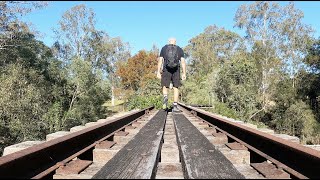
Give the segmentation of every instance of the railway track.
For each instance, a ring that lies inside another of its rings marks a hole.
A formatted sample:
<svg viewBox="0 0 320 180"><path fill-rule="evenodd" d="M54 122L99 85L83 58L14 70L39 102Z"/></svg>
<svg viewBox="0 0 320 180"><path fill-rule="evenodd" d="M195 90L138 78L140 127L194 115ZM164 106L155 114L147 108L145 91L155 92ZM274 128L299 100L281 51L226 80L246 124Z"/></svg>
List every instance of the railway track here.
<svg viewBox="0 0 320 180"><path fill-rule="evenodd" d="M107 121L99 124L70 134L59 138L54 139L32 147L4 156L0 158L0 178L30 178L35 179L48 178L52 178L57 171L66 171L66 173L71 173L82 170L92 164L93 156L93 151L97 145L97 147L110 146L107 141L128 134L124 130L134 129L133 127L138 126L140 120L147 118L149 114L153 109L153 106L139 111L131 113L122 117ZM71 164L70 172L65 168L70 162Z"/></svg>
<svg viewBox="0 0 320 180"><path fill-rule="evenodd" d="M189 106L182 104L178 104L184 108L184 112L196 118L203 126L208 127L207 130L211 131L215 139L224 139L222 143L216 143L218 147L220 146L221 151L228 149L244 150L250 152L250 158L247 163L266 178L297 178L301 179L314 178L320 178L320 152L297 143L291 142L267 133L248 127L227 119L222 118L211 113Z"/></svg>
<svg viewBox="0 0 320 180"><path fill-rule="evenodd" d="M172 178L250 178L254 179L269 178L296 178L301 179L320 178L320 152L296 143L291 142L267 133L245 126L241 124L194 107L178 104L184 112L176 113L157 111L152 107L126 115L44 143L0 158L0 178L31 178L35 179L50 178L58 179L63 178L87 179L92 178L139 178L146 179L153 178L157 179Z"/></svg>

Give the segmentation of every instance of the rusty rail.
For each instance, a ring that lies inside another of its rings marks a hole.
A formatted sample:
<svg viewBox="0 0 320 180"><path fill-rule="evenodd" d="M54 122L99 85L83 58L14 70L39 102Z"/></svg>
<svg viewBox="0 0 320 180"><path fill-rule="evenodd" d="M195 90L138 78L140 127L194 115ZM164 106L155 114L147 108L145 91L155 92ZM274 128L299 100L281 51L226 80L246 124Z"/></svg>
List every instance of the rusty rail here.
<svg viewBox="0 0 320 180"><path fill-rule="evenodd" d="M278 137L257 130L252 128L247 127L237 123L224 119L213 114L196 108L179 103L179 105L190 112L194 115L202 119L207 122L212 126L216 126L220 131L224 133L230 138L239 141L243 144L247 146L251 151L256 153L258 156L262 157L261 162L263 158L264 158L270 161L280 168L289 173L292 177L305 179L306 178L312 178L320 179L320 152L310 148L303 146L303 145L284 140Z"/></svg>
<svg viewBox="0 0 320 180"><path fill-rule="evenodd" d="M0 157L0 178L47 178L50 174L54 173L57 168L73 158L76 155L80 155L90 149L94 148L94 145L105 139L145 114L146 114L155 107L150 107L145 109L135 112L129 114L104 123L99 124L70 134L62 137L45 142L39 145L22 150L2 157Z"/></svg>

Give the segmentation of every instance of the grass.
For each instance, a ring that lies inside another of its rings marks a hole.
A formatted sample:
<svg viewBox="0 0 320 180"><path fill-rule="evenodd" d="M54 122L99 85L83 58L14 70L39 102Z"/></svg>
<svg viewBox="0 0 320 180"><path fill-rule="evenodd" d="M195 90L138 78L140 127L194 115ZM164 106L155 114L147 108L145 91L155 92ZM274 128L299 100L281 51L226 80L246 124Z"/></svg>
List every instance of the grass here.
<svg viewBox="0 0 320 180"><path fill-rule="evenodd" d="M114 104L114 106L123 105L124 104L124 100L119 100L115 99ZM102 106L108 107L112 107L112 103L110 99L109 101L106 101Z"/></svg>
<svg viewBox="0 0 320 180"><path fill-rule="evenodd" d="M104 115L108 116L111 116L115 114L120 112L125 111L125 109L124 105L125 101L123 100L121 100L115 99L114 104L114 106L112 106L111 100L106 101L102 106L103 106L107 109L107 113Z"/></svg>

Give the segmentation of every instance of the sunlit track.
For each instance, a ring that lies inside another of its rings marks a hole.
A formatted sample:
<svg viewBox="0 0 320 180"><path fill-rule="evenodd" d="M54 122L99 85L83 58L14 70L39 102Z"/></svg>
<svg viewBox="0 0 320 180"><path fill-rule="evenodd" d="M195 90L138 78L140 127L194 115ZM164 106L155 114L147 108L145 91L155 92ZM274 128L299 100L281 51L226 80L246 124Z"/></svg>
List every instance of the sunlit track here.
<svg viewBox="0 0 320 180"><path fill-rule="evenodd" d="M240 179L299 178L303 179L319 177L319 173L314 169L319 169L319 151L288 141L267 133L249 127L236 121L230 120L191 106L179 104L182 113L168 112L161 110L155 110L151 107L143 110L134 112L112 119L100 120L100 123L94 123L86 128L26 149L5 156L0 158L0 177L41 179L45 178L54 179L88 179L92 178L103 179L111 177L117 179L130 178L155 179L188 179L192 178L199 179L218 179L223 178ZM289 163L294 161L286 160L288 156L285 152L299 160L303 157L304 161L298 167ZM277 151L278 156L274 156L273 151ZM47 157L51 160L46 162Z"/></svg>
<svg viewBox="0 0 320 180"><path fill-rule="evenodd" d="M118 141L118 144L123 144L130 140L130 134L134 134L135 129L141 125L145 124L144 122L150 115L156 113L155 112L152 107L145 109L125 115L124 116L102 122L95 125L43 143L31 147L2 157L0 159L0 178L32 178L36 179L45 178L52 178L56 172L62 172L71 174L74 172L81 172L85 168L92 164L95 158L93 156L95 148L104 148L115 145L112 142Z"/></svg>
<svg viewBox="0 0 320 180"><path fill-rule="evenodd" d="M316 150L306 147L300 144L288 141L271 134L266 133L250 127L245 126L235 121L230 120L191 106L187 106L183 104L179 104L187 116L199 130L205 134L208 139L236 165L240 171L244 169L250 169L254 169L266 178L299 178L303 179L310 178L320 178L320 152ZM260 176L256 176L255 178L260 178Z"/></svg>

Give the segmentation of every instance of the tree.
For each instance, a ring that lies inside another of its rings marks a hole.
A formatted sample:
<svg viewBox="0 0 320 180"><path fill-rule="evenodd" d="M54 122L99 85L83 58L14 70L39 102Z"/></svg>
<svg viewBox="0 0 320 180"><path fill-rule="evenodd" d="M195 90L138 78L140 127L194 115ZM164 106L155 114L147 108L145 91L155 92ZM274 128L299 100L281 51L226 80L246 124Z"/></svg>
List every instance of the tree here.
<svg viewBox="0 0 320 180"><path fill-rule="evenodd" d="M91 33L95 31L95 26L94 13L92 9L88 9L85 5L78 5L73 7L69 10L64 13L61 20L59 22L59 30L55 29L55 32L58 38L61 42L61 44L67 45L71 52L70 56L76 56L84 58L86 46L89 46L86 43Z"/></svg>
<svg viewBox="0 0 320 180"><path fill-rule="evenodd" d="M0 52L3 53L4 51L13 47L17 47L23 38L25 34L31 34L35 33L31 31L26 23L19 20L19 16L25 15L31 12L36 9L39 9L44 7L49 3L45 2L38 2L16 1L1 1L0 4Z"/></svg>
<svg viewBox="0 0 320 180"><path fill-rule="evenodd" d="M2 127L5 131L0 134L5 140L0 145L0 149L7 145L26 140L36 140L43 139L47 133L63 129L59 125L60 121L51 117L44 117L54 104L58 104L60 106L55 106L57 111L63 113L68 94L65 94L64 87L66 83L62 67L60 66L61 62L53 58L50 48L44 45L41 41L35 40L34 35L30 34L28 38L21 39L20 46L6 50L4 54L0 54L0 59L6 59L0 69L0 82L2 85L0 89L0 104L1 108L0 116ZM54 115L59 116L59 114Z"/></svg>
<svg viewBox="0 0 320 180"><path fill-rule="evenodd" d="M126 104L129 109L138 108L145 108L149 106L156 106L154 107L159 108L163 105L161 104L162 100L160 90L161 89L160 82L156 77L157 65L157 59L158 55L154 51L150 51L141 50L137 54L130 58L126 61L118 61L115 75L120 78L120 85L124 91L125 97L128 101Z"/></svg>
<svg viewBox="0 0 320 180"><path fill-rule="evenodd" d="M0 136L5 137L5 144L1 144L1 150L6 145L27 140L39 139L45 135L48 132L46 124L41 118L48 108L48 103L47 101L48 97L45 89L45 81L43 75L39 74L36 70L24 68L21 64L12 64L7 66L5 70L2 71L0 78L0 105L1 109L0 114L0 121L3 128L7 129L7 131L0 134Z"/></svg>
<svg viewBox="0 0 320 180"><path fill-rule="evenodd" d="M128 59L127 62L119 62L118 65L116 75L120 77L121 79L122 87L125 89L129 89L135 91L136 91L140 88L146 86L148 80L156 79L156 74L155 74L157 66L157 55L151 52L147 52L143 50L141 50L134 56Z"/></svg>
<svg viewBox="0 0 320 180"><path fill-rule="evenodd" d="M235 26L246 30L246 38L252 47L259 42L258 47L260 50L260 58L262 59L257 59L261 65L262 73L261 78L262 76L260 91L262 98L263 105L261 110L266 110L269 101L270 93L270 83L273 81L269 80L273 70L278 69L279 62L274 62L278 60L277 56L279 53L278 48L281 41L279 27L281 24L281 9L278 3L273 2L259 1L260 2L255 2L249 5L241 5L238 9L234 18L235 22Z"/></svg>
<svg viewBox="0 0 320 180"><path fill-rule="evenodd" d="M17 50L22 48L26 48L26 44L28 43L28 39L30 40L34 38L34 31L32 31L27 23L21 21L18 17L27 14L36 9L42 8L47 5L47 2L32 2L10 1L2 1L0 4L0 52L2 59L0 62L0 67L3 67L8 64L17 61L16 56L11 57L16 54L11 52L16 52Z"/></svg>
<svg viewBox="0 0 320 180"><path fill-rule="evenodd" d="M316 39L318 40L314 40L314 43L309 45L307 49L307 53L304 59L303 59L306 64L311 68L312 72L318 74L320 69L320 38Z"/></svg>
<svg viewBox="0 0 320 180"><path fill-rule="evenodd" d="M128 44L123 42L120 37L113 38L109 37L107 33L96 29L95 26L95 15L92 9L88 9L85 5L78 5L65 12L59 24L59 28L55 30L58 40L55 44L56 57L63 58L66 64L70 66L72 59L81 59L90 62L91 67L94 74L98 71L102 71L104 77L109 79L111 83L111 92L112 100L114 100L114 95L113 90L117 82L114 76L115 61L122 61L126 59L130 56ZM76 83L74 90L72 99L77 99L76 92L79 88ZM70 101L72 106L74 101Z"/></svg>
<svg viewBox="0 0 320 180"><path fill-rule="evenodd" d="M188 57L189 63L187 67L188 79L182 87L181 89L181 93L183 96L183 100L190 103L199 104L210 104L214 101L215 97L214 89L217 83L218 73L222 67L230 62L230 58L238 51L244 51L245 48L243 43L243 39L239 35L235 33L213 25L214 26L208 26L204 31L204 32L189 40L189 44L185 47L185 51ZM201 96L201 99L197 98Z"/></svg>
<svg viewBox="0 0 320 180"><path fill-rule="evenodd" d="M190 70L191 74L197 74L200 76L202 76L212 72L213 70L218 68L225 62L229 59L232 54L239 50L244 48L241 37L235 33L213 25L206 28L204 32L193 38L189 40L189 44L184 48L190 58Z"/></svg>
<svg viewBox="0 0 320 180"><path fill-rule="evenodd" d="M320 86L319 72L320 68L320 39L314 40L313 44L309 45L307 53L303 61L306 65L306 70L300 70L297 79L301 81L298 82L298 90L299 94L303 99L308 100L313 110L316 112L317 116L319 116L319 105L320 90L319 92ZM309 79L306 82L305 79Z"/></svg>
<svg viewBox="0 0 320 180"><path fill-rule="evenodd" d="M296 85L296 79L298 71L303 67L303 59L307 51L307 49L312 41L312 34L314 31L310 26L306 25L301 21L304 16L303 11L296 9L293 2L290 2L287 6L283 7L283 11L282 16L283 20L280 26L281 34L281 44L280 48L283 52L283 57L286 62L287 66L292 77L292 86L295 87Z"/></svg>
<svg viewBox="0 0 320 180"><path fill-rule="evenodd" d="M230 64L225 65L221 70L218 75L217 85L214 90L215 90L218 99L222 102L226 104L228 108L232 109L238 114L238 118L240 118L246 121L251 118L256 114L254 114L261 105L259 99L257 95L258 90L257 75L258 69L253 58L250 58L250 54L246 54L236 53L230 60Z"/></svg>
<svg viewBox="0 0 320 180"><path fill-rule="evenodd" d="M110 98L109 94L110 92L110 85L107 81L103 81L102 72L93 73L92 68L90 62L84 60L80 58L76 58L78 59L73 59L71 64L68 70L68 89L67 89L72 96L69 100L69 105L68 110L62 121L64 123L64 127L68 128L75 125L84 124L94 119L103 118L105 115L105 109L101 106L106 100Z"/></svg>
<svg viewBox="0 0 320 180"><path fill-rule="evenodd" d="M108 78L110 79L111 85L112 97L111 95L112 101L112 106L114 106L115 94L115 89L120 87L119 77L118 79L115 74L115 73L117 70L116 62L123 62L127 60L130 56L129 48L129 44L127 43L123 43L121 39L122 38L117 37L111 39L110 47L112 50L113 54L112 54L107 58L108 60L108 64L107 68Z"/></svg>
<svg viewBox="0 0 320 180"><path fill-rule="evenodd" d="M275 123L277 131L291 135L297 136L302 138L302 141L306 141L305 142L313 136L316 135L314 127L317 125L317 121L316 121L311 109L304 102L300 100L291 105L288 109L284 112L283 117L276 118L273 123Z"/></svg>

